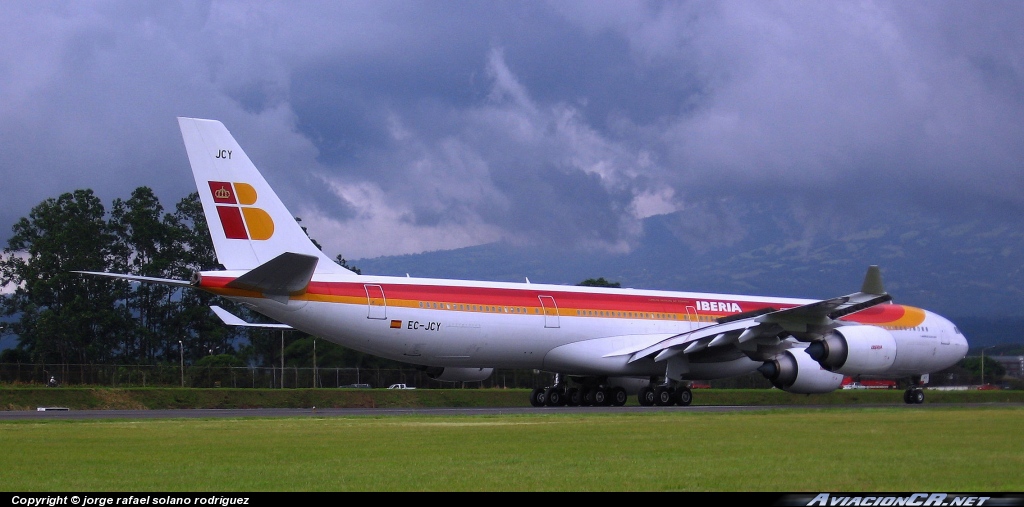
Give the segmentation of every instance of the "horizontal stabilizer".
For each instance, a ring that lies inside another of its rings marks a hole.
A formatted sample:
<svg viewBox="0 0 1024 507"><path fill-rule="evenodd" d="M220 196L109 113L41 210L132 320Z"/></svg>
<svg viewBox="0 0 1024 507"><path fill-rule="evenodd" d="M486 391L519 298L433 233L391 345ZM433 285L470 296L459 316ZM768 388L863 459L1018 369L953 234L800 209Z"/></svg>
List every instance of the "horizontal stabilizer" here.
<svg viewBox="0 0 1024 507"><path fill-rule="evenodd" d="M286 252L251 270L245 274L226 284L226 287L260 292L273 299L287 301L288 297L305 293L318 261L317 257L296 253Z"/></svg>
<svg viewBox="0 0 1024 507"><path fill-rule="evenodd" d="M258 327L267 328L292 329L292 327L284 324L264 323L250 323L245 321L224 309L218 306L214 305L210 307L213 311L225 324L233 326Z"/></svg>
<svg viewBox="0 0 1024 507"><path fill-rule="evenodd" d="M121 279L129 281L153 283L172 286L185 287L192 287L191 282L182 280L160 278L125 274L104 272L82 271L71 271L75 273L102 276L113 278Z"/></svg>

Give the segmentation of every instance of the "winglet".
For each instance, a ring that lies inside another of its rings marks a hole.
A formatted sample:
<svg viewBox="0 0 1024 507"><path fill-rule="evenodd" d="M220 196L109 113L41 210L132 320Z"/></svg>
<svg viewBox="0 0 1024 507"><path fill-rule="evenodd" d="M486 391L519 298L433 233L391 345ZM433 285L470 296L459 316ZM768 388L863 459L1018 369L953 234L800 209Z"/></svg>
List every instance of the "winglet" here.
<svg viewBox="0 0 1024 507"><path fill-rule="evenodd" d="M884 289L881 275L879 267L876 265L871 265L868 269L861 290L862 293L878 295L886 294Z"/></svg>
<svg viewBox="0 0 1024 507"><path fill-rule="evenodd" d="M838 307L833 311L828 314L829 318L834 320L876 305L892 301L892 297L884 289L879 268L875 265L871 265L868 269L860 292L846 297L849 298L849 305Z"/></svg>

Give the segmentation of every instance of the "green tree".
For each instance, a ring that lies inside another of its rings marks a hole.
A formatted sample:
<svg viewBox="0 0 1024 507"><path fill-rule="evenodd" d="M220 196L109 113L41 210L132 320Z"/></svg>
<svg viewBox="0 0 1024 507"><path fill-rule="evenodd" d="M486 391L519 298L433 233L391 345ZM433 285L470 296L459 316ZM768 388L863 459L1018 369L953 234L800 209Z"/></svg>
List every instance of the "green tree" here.
<svg viewBox="0 0 1024 507"><path fill-rule="evenodd" d="M216 304L235 314L246 315L250 311L230 301L200 290L186 289L180 292L175 311L170 318L170 328L174 331L163 344L173 350L176 345L175 340L181 340L188 357L199 357L209 350L234 351L233 343L238 337L246 332L227 326L212 313L210 306ZM175 212L170 222L173 245L170 272L175 279L189 279L194 272L223 268L218 262L198 192L194 192L177 203Z"/></svg>
<svg viewBox="0 0 1024 507"><path fill-rule="evenodd" d="M174 252L176 251L173 220L167 218L158 199L149 187L137 187L127 201L116 199L113 204L109 224L115 235L114 249L117 255L114 270L143 276L171 278ZM173 311L173 298L177 288L160 284L140 283L126 296L125 303L134 320L133 332L126 333L123 348L125 359L151 364L166 356L167 326Z"/></svg>
<svg viewBox="0 0 1024 507"><path fill-rule="evenodd" d="M357 274L361 274L361 270L357 267L348 264L345 258L339 253L336 257L335 262L341 266Z"/></svg>
<svg viewBox="0 0 1024 507"><path fill-rule="evenodd" d="M104 218L105 208L91 190L77 190L42 202L16 223L0 264L0 285L11 283L17 287L13 294L2 301L4 315L20 317L10 324L11 331L19 335L19 348L26 352L33 361L63 364L107 361L116 353L118 336L129 323L127 313L116 302L127 288L126 283L99 277L84 277L73 270L106 271L113 256L113 236ZM66 366L61 376L67 377Z"/></svg>
<svg viewBox="0 0 1024 507"><path fill-rule="evenodd" d="M188 368L189 384L193 387L234 387L238 377L238 369L245 366L241 360L230 354L211 354L202 357Z"/></svg>
<svg viewBox="0 0 1024 507"><path fill-rule="evenodd" d="M17 292L0 300L2 314L17 317L5 330L20 336L18 348L4 357L51 363L94 362L160 363L178 361L179 339L188 351L187 357L200 357L208 350L230 351L238 332L220 322L208 308L215 303L244 316L247 310L202 291L155 284L131 284L122 280L77 274L71 271L117 272L187 281L195 271L219 267L198 194L192 193L177 204L174 214L167 214L150 187L138 187L128 200L115 199L108 220L102 203L87 189L44 201L18 222L0 263L0 284L13 283Z"/></svg>
<svg viewBox="0 0 1024 507"><path fill-rule="evenodd" d="M286 366L312 367L314 354L317 368L371 368L375 367L394 368L399 367L403 364L353 350L323 339L319 339L303 334L288 342L285 349L285 358Z"/></svg>
<svg viewBox="0 0 1024 507"><path fill-rule="evenodd" d="M605 287L616 288L620 287L620 282L610 282L602 277L596 279L590 278L583 281L577 284L579 286Z"/></svg>
<svg viewBox="0 0 1024 507"><path fill-rule="evenodd" d="M119 257L119 267L137 275L184 280L188 280L195 272L219 267L198 192L194 192L177 203L174 213L166 213L151 189L139 186L127 201L115 200L110 218L111 228L118 232L116 247ZM238 305L202 291L157 284L139 284L125 297L125 304L136 320L135 332L126 335L126 359L149 364L177 361L179 345L187 350L186 357L202 357L208 350L234 351L233 342L239 333L219 321L209 308L213 304L218 304L233 312L245 314Z"/></svg>
<svg viewBox="0 0 1024 507"><path fill-rule="evenodd" d="M295 221L300 224L302 230L314 245L317 249L322 251L322 247L315 239L310 236L308 231L306 227L301 225L302 219L299 217L294 217Z"/></svg>
<svg viewBox="0 0 1024 507"><path fill-rule="evenodd" d="M959 365L970 373L972 382L985 383L995 383L1001 380L1006 374L1006 369L1002 364L987 356L984 359L984 379L982 379L982 361L980 356L972 356L962 359Z"/></svg>

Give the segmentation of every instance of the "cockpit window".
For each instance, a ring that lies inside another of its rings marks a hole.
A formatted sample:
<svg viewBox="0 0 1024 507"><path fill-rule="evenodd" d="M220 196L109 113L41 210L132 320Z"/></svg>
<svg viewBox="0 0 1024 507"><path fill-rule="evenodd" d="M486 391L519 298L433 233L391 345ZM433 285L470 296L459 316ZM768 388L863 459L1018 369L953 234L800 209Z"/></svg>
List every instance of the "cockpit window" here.
<svg viewBox="0 0 1024 507"><path fill-rule="evenodd" d="M960 335L962 334L959 329L958 327L954 326L954 330L956 334Z"/></svg>

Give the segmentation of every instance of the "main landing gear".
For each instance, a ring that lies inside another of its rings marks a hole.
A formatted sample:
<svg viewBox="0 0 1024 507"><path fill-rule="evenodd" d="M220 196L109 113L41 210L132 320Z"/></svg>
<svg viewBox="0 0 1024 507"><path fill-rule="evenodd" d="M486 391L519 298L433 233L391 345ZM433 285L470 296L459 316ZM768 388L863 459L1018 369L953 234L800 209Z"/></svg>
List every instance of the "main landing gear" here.
<svg viewBox="0 0 1024 507"><path fill-rule="evenodd" d="M676 386L670 385L662 384L653 387L649 385L641 388L638 394L638 401L643 406L668 406L672 405L689 406L692 402L693 395L689 387L685 385L680 385Z"/></svg>
<svg viewBox="0 0 1024 507"><path fill-rule="evenodd" d="M535 389L531 392L530 402L533 407L584 406L624 406L629 398L627 392L623 387L607 385L607 378L583 378L573 377L573 380L580 385L569 387L560 374L556 374L554 385ZM638 399L640 406L689 406L694 398L688 383L671 382L656 384L656 378L639 390Z"/></svg>
<svg viewBox="0 0 1024 507"><path fill-rule="evenodd" d="M579 387L569 387L562 380L560 375L556 373L554 386L533 389L530 398L531 405L535 407L548 406L624 406L628 398L628 394L624 388L617 386L606 386L604 380L583 381Z"/></svg>
<svg viewBox="0 0 1024 507"><path fill-rule="evenodd" d="M911 378L911 385L904 393L903 399L906 404L922 404L924 400L923 386L920 376L915 376Z"/></svg>

